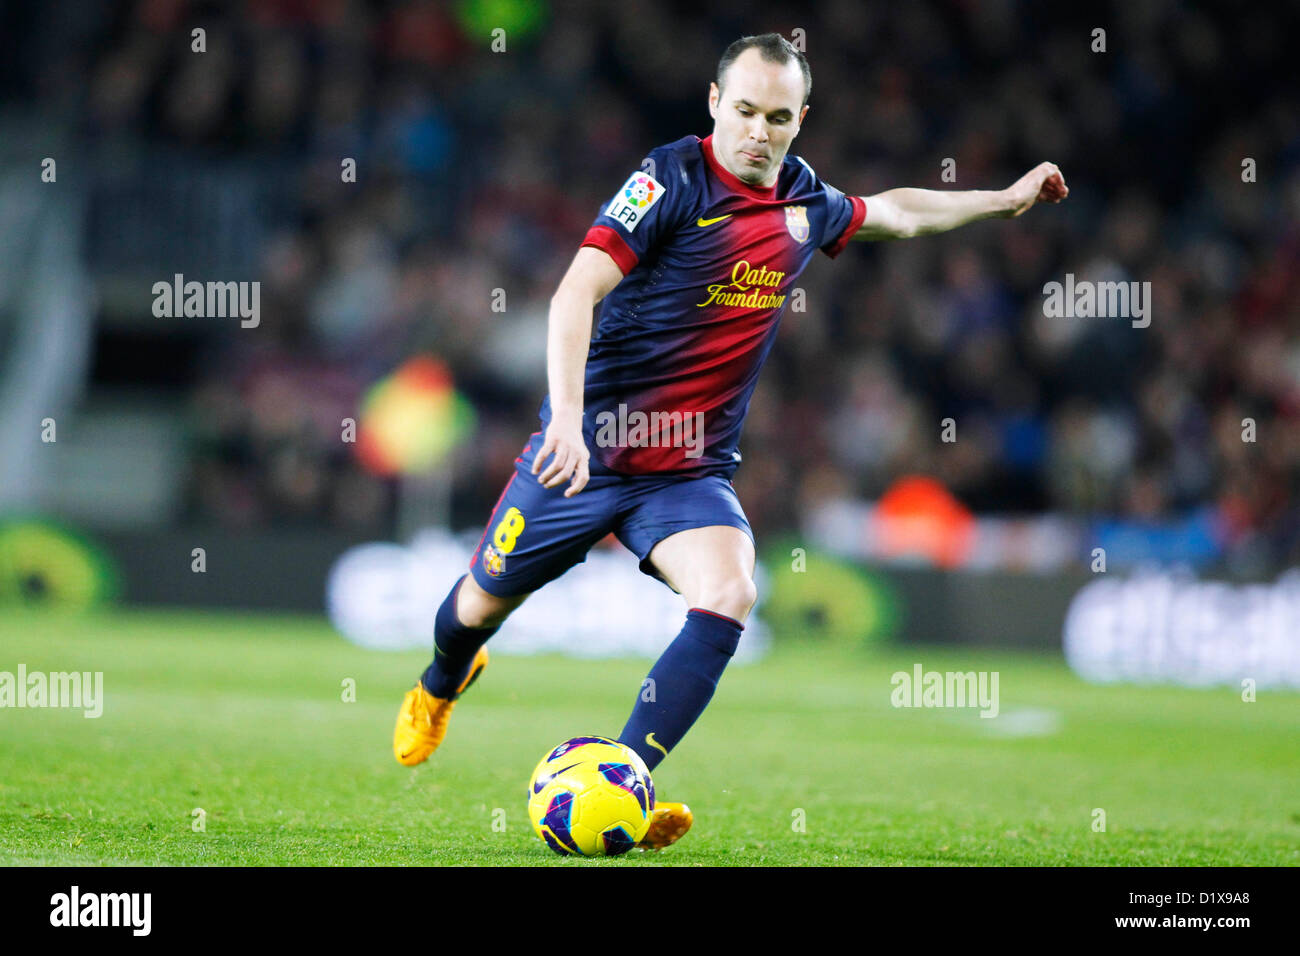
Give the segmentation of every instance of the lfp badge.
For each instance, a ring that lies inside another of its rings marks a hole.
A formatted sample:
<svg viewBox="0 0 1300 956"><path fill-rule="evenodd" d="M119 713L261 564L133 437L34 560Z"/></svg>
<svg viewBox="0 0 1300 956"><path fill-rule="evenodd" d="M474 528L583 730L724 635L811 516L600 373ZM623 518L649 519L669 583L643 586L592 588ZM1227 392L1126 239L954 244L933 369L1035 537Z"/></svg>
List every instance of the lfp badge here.
<svg viewBox="0 0 1300 956"><path fill-rule="evenodd" d="M805 206L787 206L785 209L787 229L796 242L802 244L808 239L810 231Z"/></svg>
<svg viewBox="0 0 1300 956"><path fill-rule="evenodd" d="M627 202L639 208L651 205L656 197L654 195L658 186L658 182L648 175L635 175L625 184L624 195Z"/></svg>
<svg viewBox="0 0 1300 956"><path fill-rule="evenodd" d="M652 176L643 172L636 172L631 175L605 211L605 215L610 216L631 232L665 193L664 187Z"/></svg>

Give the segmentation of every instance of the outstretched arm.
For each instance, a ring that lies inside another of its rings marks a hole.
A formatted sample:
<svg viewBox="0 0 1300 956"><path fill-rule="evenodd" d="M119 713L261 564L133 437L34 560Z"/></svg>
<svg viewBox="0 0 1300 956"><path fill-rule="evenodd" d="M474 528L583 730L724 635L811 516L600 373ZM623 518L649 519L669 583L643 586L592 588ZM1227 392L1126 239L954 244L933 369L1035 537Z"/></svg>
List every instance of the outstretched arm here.
<svg viewBox="0 0 1300 956"><path fill-rule="evenodd" d="M1058 203L1069 194L1063 176L1055 164L1044 162L1028 172L1008 188L998 191L941 191L912 188L896 188L866 198L866 219L852 238L859 240L873 240L905 238L947 231L977 220L994 217L1007 218L1018 216L1037 202Z"/></svg>

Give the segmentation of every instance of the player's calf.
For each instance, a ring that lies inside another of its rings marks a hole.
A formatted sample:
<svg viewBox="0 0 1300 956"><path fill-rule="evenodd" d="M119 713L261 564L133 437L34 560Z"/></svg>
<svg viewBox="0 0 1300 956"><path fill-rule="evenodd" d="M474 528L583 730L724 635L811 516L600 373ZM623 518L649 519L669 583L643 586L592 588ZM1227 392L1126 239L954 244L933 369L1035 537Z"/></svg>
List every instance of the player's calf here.
<svg viewBox="0 0 1300 956"><path fill-rule="evenodd" d="M635 751L652 771L685 735L711 700L718 681L737 648L744 627L740 622L723 615L692 607L681 632L660 656L643 683L632 711L618 740Z"/></svg>
<svg viewBox="0 0 1300 956"><path fill-rule="evenodd" d="M394 757L403 765L412 766L426 760L442 742L455 701L477 678L489 661L484 645L500 626L474 627L464 622L458 615L458 606L465 601L494 613L503 609L501 605L494 606L480 601L480 594L489 598L467 573L457 582L440 607L435 618L434 659L417 684L405 697L394 732ZM523 597L513 599L494 599L519 605Z"/></svg>
<svg viewBox="0 0 1300 956"><path fill-rule="evenodd" d="M472 575L466 575L459 585L459 593L456 606L456 615L458 622L469 628L499 627L531 594L524 594L507 597L500 597L490 594L481 587Z"/></svg>

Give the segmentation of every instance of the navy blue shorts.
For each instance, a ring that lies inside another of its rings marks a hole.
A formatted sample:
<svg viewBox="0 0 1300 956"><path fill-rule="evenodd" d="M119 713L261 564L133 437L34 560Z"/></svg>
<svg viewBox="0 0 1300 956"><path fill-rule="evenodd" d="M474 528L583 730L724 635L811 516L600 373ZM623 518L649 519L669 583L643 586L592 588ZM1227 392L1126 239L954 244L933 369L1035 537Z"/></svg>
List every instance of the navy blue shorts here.
<svg viewBox="0 0 1300 956"><path fill-rule="evenodd" d="M547 490L530 470L545 437L536 431L515 462L515 471L501 493L468 568L485 592L501 598L531 593L585 560L589 549L612 532L640 560L640 570L671 587L648 561L649 552L662 539L683 530L716 525L734 526L754 536L731 482L720 475L690 478L646 475L631 476L594 470L587 485L574 497L564 498L569 481Z"/></svg>

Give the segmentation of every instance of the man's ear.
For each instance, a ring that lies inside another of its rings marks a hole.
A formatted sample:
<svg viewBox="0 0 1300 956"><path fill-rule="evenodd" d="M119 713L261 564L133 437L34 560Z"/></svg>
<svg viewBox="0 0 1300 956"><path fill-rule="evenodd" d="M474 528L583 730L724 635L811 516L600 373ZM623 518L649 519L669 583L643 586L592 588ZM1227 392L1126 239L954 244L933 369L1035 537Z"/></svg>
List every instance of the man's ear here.
<svg viewBox="0 0 1300 956"><path fill-rule="evenodd" d="M809 105L805 105L802 109L799 115L799 123L801 127L809 109Z"/></svg>
<svg viewBox="0 0 1300 956"><path fill-rule="evenodd" d="M716 118L717 106L720 100L720 90L715 81L710 83L709 102L709 109L711 117Z"/></svg>

